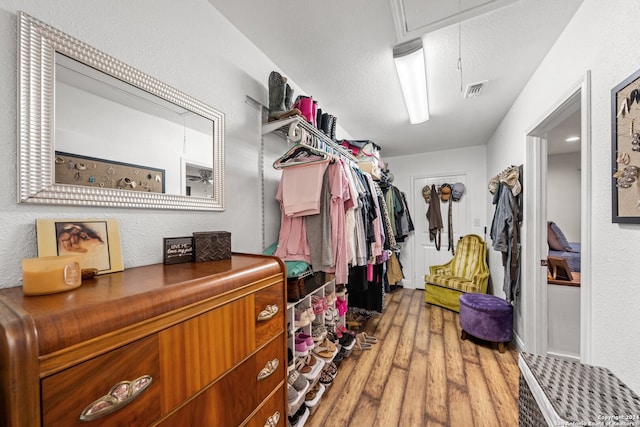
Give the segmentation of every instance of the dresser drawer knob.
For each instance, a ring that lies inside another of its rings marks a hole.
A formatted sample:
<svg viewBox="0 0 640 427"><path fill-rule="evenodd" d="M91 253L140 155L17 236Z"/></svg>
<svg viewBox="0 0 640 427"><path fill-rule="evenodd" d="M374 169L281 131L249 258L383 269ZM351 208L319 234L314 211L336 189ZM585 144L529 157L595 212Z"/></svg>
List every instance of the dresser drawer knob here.
<svg viewBox="0 0 640 427"><path fill-rule="evenodd" d="M279 309L277 305L267 305L265 309L259 313L257 320L260 321L264 321L268 320L272 318L278 313Z"/></svg>
<svg viewBox="0 0 640 427"><path fill-rule="evenodd" d="M137 398L152 382L152 376L145 375L131 381L121 381L114 385L107 394L101 397L90 404L82 411L79 420L85 422L94 420L118 410Z"/></svg>
<svg viewBox="0 0 640 427"><path fill-rule="evenodd" d="M278 411L276 411L272 416L268 418L266 422L264 427L273 427L277 426L280 418L280 412Z"/></svg>
<svg viewBox="0 0 640 427"><path fill-rule="evenodd" d="M279 365L279 360L280 359L276 358L272 360L267 362L264 368L259 372L258 377L257 376L258 381L261 381L267 378L273 374L277 369Z"/></svg>

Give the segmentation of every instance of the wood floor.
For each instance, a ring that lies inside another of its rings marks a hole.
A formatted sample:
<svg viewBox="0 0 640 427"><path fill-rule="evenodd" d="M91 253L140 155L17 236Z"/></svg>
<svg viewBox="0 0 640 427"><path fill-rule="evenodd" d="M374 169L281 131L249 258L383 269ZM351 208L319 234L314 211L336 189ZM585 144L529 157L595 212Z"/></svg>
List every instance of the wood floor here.
<svg viewBox="0 0 640 427"><path fill-rule="evenodd" d="M494 344L479 341L461 340L458 314L445 309L424 304L424 291L401 288L387 295L385 312L370 319L365 328L366 332L377 337L379 341L371 350L359 351L354 349L353 354L342 362L337 376L305 425L312 427L331 426L370 427L405 426L449 426L453 427L494 426L514 427L518 425L518 377L517 354L512 348L501 354Z"/></svg>

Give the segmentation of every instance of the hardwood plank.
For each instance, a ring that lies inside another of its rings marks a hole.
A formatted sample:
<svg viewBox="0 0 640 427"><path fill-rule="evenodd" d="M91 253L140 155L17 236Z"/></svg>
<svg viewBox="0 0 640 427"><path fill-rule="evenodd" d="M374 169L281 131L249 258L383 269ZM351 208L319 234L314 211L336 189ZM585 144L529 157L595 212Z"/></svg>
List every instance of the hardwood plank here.
<svg viewBox="0 0 640 427"><path fill-rule="evenodd" d="M446 423L448 418L447 409L447 373L444 348L442 335L433 335L430 340L427 382L427 394L426 405L428 418L441 423Z"/></svg>
<svg viewBox="0 0 640 427"><path fill-rule="evenodd" d="M509 350L501 354L500 353L494 354L499 364L504 377L508 384L509 390L511 392L514 399L518 400L519 380L518 353L510 348Z"/></svg>
<svg viewBox="0 0 640 427"><path fill-rule="evenodd" d="M422 297L419 303L420 307L417 324L416 335L414 342L415 350L421 352L428 353L429 341L431 336L430 332L431 316L431 305L424 305L423 300L424 296L424 292L420 292Z"/></svg>
<svg viewBox="0 0 640 427"><path fill-rule="evenodd" d="M466 391L466 387L460 387L451 384L448 388L449 426L461 426L470 427L474 426L472 411L468 392ZM517 426L516 422L513 426Z"/></svg>
<svg viewBox="0 0 640 427"><path fill-rule="evenodd" d="M421 426L425 424L427 399L425 386L427 379L428 366L429 360L426 352L415 349L413 353L412 362L410 365L407 380L406 387L401 416L400 426Z"/></svg>
<svg viewBox="0 0 640 427"><path fill-rule="evenodd" d="M404 425L399 423L402 410L402 405L405 392L405 384L407 383L408 371L397 368L392 368L390 374L377 410L377 414L374 425L377 426L393 426ZM362 426L367 424L358 424Z"/></svg>
<svg viewBox="0 0 640 427"><path fill-rule="evenodd" d="M366 393L375 399L380 399L384 393L388 378L393 364L397 346L403 328L396 326L392 326L384 340L384 346L381 342L373 345L371 350L362 350L365 352L371 352L376 351L378 352L374 366L375 371L371 373L367 382Z"/></svg>
<svg viewBox="0 0 640 427"><path fill-rule="evenodd" d="M413 296L409 293L402 292L401 294L402 298L399 302L399 307L396 316L394 316L393 325L396 326L401 326L404 324L405 320L409 313L409 309L412 297Z"/></svg>
<svg viewBox="0 0 640 427"><path fill-rule="evenodd" d="M435 307L432 306L433 310L430 310L431 313L430 332L434 334L442 334L443 328L443 312L446 310Z"/></svg>
<svg viewBox="0 0 640 427"><path fill-rule="evenodd" d="M337 418L332 418L327 425L334 426L348 426L353 427L370 426L374 426L379 407L379 399L374 399L367 395L362 395L357 397L358 401L358 405L350 418L346 420L341 415Z"/></svg>
<svg viewBox="0 0 640 427"><path fill-rule="evenodd" d="M480 365L472 363L465 363L465 369L467 376L467 385L474 419L476 427L494 427L500 425L493 404L485 376Z"/></svg>
<svg viewBox="0 0 640 427"><path fill-rule="evenodd" d="M495 355L500 353L486 347L479 347L480 360L486 383L492 397L492 403L497 414L500 414L500 419L501 425L508 427L513 426L518 424L517 409L517 400L509 390L509 386L501 372L501 367L496 359Z"/></svg>
<svg viewBox="0 0 640 427"><path fill-rule="evenodd" d="M404 324L400 326L400 334L398 343L395 352L395 356L393 359L393 363L396 367L407 370L412 362L412 355L416 339L418 324L418 316L414 315L410 315L405 318ZM381 341L380 344L384 344Z"/></svg>
<svg viewBox="0 0 640 427"><path fill-rule="evenodd" d="M448 381L462 386L466 386L466 382L463 365L462 353L460 345L461 340L453 320L446 320L444 323L444 341L445 357ZM456 313L455 322L457 322L458 315Z"/></svg>

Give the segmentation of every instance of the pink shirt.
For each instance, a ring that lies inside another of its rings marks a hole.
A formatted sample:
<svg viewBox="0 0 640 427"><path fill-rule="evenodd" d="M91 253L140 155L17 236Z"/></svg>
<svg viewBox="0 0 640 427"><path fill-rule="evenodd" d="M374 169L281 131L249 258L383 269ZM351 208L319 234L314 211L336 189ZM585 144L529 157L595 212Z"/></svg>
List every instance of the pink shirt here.
<svg viewBox="0 0 640 427"><path fill-rule="evenodd" d="M282 191L283 183L281 179L277 192L276 199L281 203L281 222L278 247L273 255L287 261L303 261L311 263L309 246L306 235L306 229L304 221L304 217L289 217L285 215L282 203Z"/></svg>
<svg viewBox="0 0 640 427"><path fill-rule="evenodd" d="M327 160L318 162L308 163L287 167L282 169L283 172L281 181L282 185L282 205L286 216L291 216L295 217L316 214L320 213L320 197L324 173L330 161Z"/></svg>

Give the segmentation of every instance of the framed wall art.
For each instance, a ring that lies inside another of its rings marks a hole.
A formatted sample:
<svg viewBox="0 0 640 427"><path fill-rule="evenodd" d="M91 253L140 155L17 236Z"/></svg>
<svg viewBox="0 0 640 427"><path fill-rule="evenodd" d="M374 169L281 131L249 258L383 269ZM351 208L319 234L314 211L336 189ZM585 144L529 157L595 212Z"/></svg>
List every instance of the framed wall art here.
<svg viewBox="0 0 640 427"><path fill-rule="evenodd" d="M612 146L612 223L640 223L640 185L639 181L640 165L640 69L612 89L611 96Z"/></svg>
<svg viewBox="0 0 640 427"><path fill-rule="evenodd" d="M99 274L111 273L124 270L121 249L121 243L117 220L113 219L37 219L36 224L38 251L38 257L66 255L82 255L81 269L96 268Z"/></svg>

